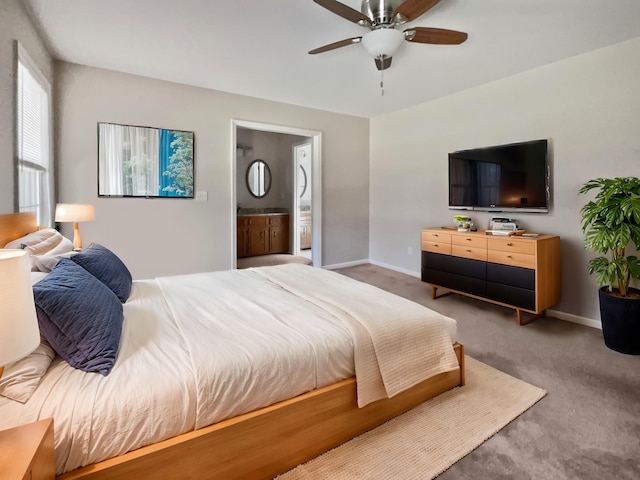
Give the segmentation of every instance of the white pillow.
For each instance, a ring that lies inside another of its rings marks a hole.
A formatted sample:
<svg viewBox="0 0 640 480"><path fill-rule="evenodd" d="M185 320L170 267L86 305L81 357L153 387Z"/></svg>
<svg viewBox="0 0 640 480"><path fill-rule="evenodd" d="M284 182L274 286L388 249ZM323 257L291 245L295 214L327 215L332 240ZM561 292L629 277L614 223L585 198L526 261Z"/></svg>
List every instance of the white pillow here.
<svg viewBox="0 0 640 480"><path fill-rule="evenodd" d="M43 337L41 337L41 342L34 352L33 352L26 357L6 367L0 379L0 395L22 403L27 402L33 393L55 357L55 353L53 349Z"/></svg>
<svg viewBox="0 0 640 480"><path fill-rule="evenodd" d="M42 253L40 250L48 250L59 244L63 238L61 234L52 228L45 228L28 234L22 237L7 243L4 248L15 249L29 249L29 251L37 254Z"/></svg>
<svg viewBox="0 0 640 480"><path fill-rule="evenodd" d="M43 272L39 271L35 272L32 271L30 275L31 281L32 286L36 284L37 282L41 280L47 276L47 272Z"/></svg>
<svg viewBox="0 0 640 480"><path fill-rule="evenodd" d="M52 256L66 254L73 251L73 243L53 228L46 228L28 234L7 244L4 248L13 249L24 249L30 252L32 265L31 271L42 271L49 272L57 262L52 259L38 259L38 257L45 256Z"/></svg>
<svg viewBox="0 0 640 480"><path fill-rule="evenodd" d="M72 251L54 255L50 254L42 255L32 255L31 257L32 273L40 272L47 273L51 272L53 269L62 258L69 258L80 252Z"/></svg>

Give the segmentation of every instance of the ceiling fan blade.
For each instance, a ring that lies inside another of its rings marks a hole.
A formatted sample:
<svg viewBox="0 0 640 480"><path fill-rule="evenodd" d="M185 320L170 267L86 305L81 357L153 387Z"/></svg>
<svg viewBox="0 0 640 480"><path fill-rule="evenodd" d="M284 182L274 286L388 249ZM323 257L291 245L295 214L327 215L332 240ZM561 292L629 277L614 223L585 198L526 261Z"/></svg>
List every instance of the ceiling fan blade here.
<svg viewBox="0 0 640 480"><path fill-rule="evenodd" d="M370 25L371 23L370 19L365 15L350 7L335 0L313 0L314 2L332 12L352 22L362 24L360 25L366 24Z"/></svg>
<svg viewBox="0 0 640 480"><path fill-rule="evenodd" d="M335 49L354 44L361 42L362 37L355 37L343 40L322 46L312 50L307 53L311 54L316 54L326 52Z"/></svg>
<svg viewBox="0 0 640 480"><path fill-rule="evenodd" d="M406 29L403 33L407 41L418 43L452 45L462 44L468 37L468 33L457 31L437 28L417 27Z"/></svg>
<svg viewBox="0 0 640 480"><path fill-rule="evenodd" d="M378 58L374 59L376 66L378 70L384 70L390 67L392 62L392 57L384 56L382 59Z"/></svg>
<svg viewBox="0 0 640 480"><path fill-rule="evenodd" d="M393 11L393 18L395 18L397 14L400 14L408 20L405 21L411 21L417 18L426 12L438 3L441 0L406 0Z"/></svg>

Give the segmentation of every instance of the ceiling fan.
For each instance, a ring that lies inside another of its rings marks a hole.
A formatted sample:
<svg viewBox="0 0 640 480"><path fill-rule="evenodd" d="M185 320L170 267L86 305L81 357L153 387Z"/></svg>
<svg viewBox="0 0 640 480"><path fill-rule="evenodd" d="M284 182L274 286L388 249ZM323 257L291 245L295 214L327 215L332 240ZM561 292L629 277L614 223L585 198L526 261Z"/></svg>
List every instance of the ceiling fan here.
<svg viewBox="0 0 640 480"><path fill-rule="evenodd" d="M396 29L397 26L414 20L435 6L440 0L362 0L361 12L335 0L312 0L317 4L342 17L361 26L369 28L370 32L364 35L343 40L322 46L308 52L310 54L318 54L361 42L369 54L373 57L378 70L384 70L390 67L393 55L400 46L403 40L414 43L453 45L462 44L468 37L467 33L447 29L420 27L412 27L402 31Z"/></svg>

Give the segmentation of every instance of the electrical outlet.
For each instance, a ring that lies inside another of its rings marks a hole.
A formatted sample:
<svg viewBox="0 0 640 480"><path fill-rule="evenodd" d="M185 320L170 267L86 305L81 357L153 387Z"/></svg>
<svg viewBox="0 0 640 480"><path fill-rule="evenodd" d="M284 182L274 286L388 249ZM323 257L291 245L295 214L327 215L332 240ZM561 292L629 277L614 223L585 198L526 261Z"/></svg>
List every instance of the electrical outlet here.
<svg viewBox="0 0 640 480"><path fill-rule="evenodd" d="M413 250L412 246L408 246L407 251L409 255L412 255L413 254Z"/></svg>

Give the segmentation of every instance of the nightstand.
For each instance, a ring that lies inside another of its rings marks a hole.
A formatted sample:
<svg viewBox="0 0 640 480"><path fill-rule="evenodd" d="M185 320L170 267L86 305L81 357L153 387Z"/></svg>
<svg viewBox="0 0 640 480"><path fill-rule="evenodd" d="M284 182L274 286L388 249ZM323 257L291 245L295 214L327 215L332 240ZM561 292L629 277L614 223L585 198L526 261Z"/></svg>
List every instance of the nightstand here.
<svg viewBox="0 0 640 480"><path fill-rule="evenodd" d="M0 432L0 470L3 480L53 480L55 475L54 437L53 432L53 418L40 421L5 430Z"/></svg>

